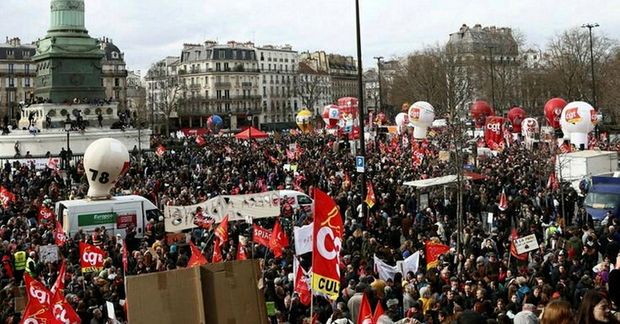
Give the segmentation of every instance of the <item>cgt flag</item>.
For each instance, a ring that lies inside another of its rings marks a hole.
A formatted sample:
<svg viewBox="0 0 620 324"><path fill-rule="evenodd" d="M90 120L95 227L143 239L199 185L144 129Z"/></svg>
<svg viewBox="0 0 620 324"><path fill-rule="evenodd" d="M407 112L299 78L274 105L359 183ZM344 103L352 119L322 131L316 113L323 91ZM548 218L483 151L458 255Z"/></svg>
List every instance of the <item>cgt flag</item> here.
<svg viewBox="0 0 620 324"><path fill-rule="evenodd" d="M498 208L502 211L506 211L508 208L508 200L504 190L502 190L502 192L500 196L500 199L498 204Z"/></svg>
<svg viewBox="0 0 620 324"><path fill-rule="evenodd" d="M228 215L226 215L216 229L215 228L214 234L219 240L219 244L223 244L228 241L228 230L229 220Z"/></svg>
<svg viewBox="0 0 620 324"><path fill-rule="evenodd" d="M63 247L67 240L66 234L65 234L61 224L59 223L61 222L56 222L56 227L53 233L56 246Z"/></svg>
<svg viewBox="0 0 620 324"><path fill-rule="evenodd" d="M373 322L373 318L372 309L366 294L367 293L363 293L363 294L360 306L357 320L357 324L372 324L377 322Z"/></svg>
<svg viewBox="0 0 620 324"><path fill-rule="evenodd" d="M339 256L342 244L343 224L341 216L334 201L326 194L320 190L314 189L315 205L315 211L314 215L312 269L312 290L317 293L323 293L335 300L339 294L340 278L340 273Z"/></svg>
<svg viewBox="0 0 620 324"><path fill-rule="evenodd" d="M81 242L79 243L80 257L80 263L82 272L92 272L101 271L104 266L104 258L105 252L96 246Z"/></svg>
<svg viewBox="0 0 620 324"><path fill-rule="evenodd" d="M43 284L31 277L28 273L24 273L24 279L27 295L27 304L23 313L22 320L20 323L35 324L47 324L56 323L54 315L52 312L51 305L52 294Z"/></svg>

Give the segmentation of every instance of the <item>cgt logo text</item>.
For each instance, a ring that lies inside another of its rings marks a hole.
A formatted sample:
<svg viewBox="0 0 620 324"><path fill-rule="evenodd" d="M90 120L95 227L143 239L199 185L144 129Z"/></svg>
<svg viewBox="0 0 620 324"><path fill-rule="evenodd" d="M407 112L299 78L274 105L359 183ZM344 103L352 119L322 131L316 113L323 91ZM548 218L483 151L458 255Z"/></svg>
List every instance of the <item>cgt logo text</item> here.
<svg viewBox="0 0 620 324"><path fill-rule="evenodd" d="M409 119L412 120L419 120L420 116L420 109L418 108L412 108L410 112L409 113Z"/></svg>
<svg viewBox="0 0 620 324"><path fill-rule="evenodd" d="M33 287L30 287L29 293L31 297L38 300L40 304L49 304L50 302L50 298L49 294L44 291L37 289Z"/></svg>
<svg viewBox="0 0 620 324"><path fill-rule="evenodd" d="M88 250L83 254L82 259L83 261L93 266L103 263L103 255L99 253L93 252L88 252Z"/></svg>
<svg viewBox="0 0 620 324"><path fill-rule="evenodd" d="M488 129L496 133L499 133L501 128L501 123L491 123L487 124L487 129Z"/></svg>

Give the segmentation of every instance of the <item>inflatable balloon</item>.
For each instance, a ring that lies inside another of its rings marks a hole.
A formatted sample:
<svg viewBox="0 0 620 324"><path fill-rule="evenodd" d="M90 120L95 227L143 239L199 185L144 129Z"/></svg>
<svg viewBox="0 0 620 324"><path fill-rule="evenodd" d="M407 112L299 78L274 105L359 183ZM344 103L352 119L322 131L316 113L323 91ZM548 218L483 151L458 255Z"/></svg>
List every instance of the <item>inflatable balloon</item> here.
<svg viewBox="0 0 620 324"><path fill-rule="evenodd" d="M435 116L434 109L430 103L423 101L418 101L410 106L408 114L410 123L414 125L414 138L419 139L426 138L427 130L432 124L434 120Z"/></svg>
<svg viewBox="0 0 620 324"><path fill-rule="evenodd" d="M395 118L395 122L397 126L397 130L400 135L409 124L410 123L408 114L403 112L400 112Z"/></svg>
<svg viewBox="0 0 620 324"><path fill-rule="evenodd" d="M560 123L562 130L565 134L570 134L570 142L578 148L586 147L588 142L588 133L593 130L597 120L597 113L591 105L585 102L578 101L576 102L572 102L566 105L562 111L560 118Z"/></svg>
<svg viewBox="0 0 620 324"><path fill-rule="evenodd" d="M334 105L328 105L326 106L325 106L323 111L321 115L326 126L324 127L328 128L332 128L336 127L340 118L340 111L338 106Z"/></svg>
<svg viewBox="0 0 620 324"><path fill-rule="evenodd" d="M568 104L564 99L560 98L553 98L546 102L544 109L544 113L546 118L547 124L555 129L561 129L560 121L560 117L562 113L563 108Z"/></svg>
<svg viewBox="0 0 620 324"><path fill-rule="evenodd" d="M110 199L110 191L116 183L118 178L129 168L129 154L125 145L121 142L115 139L109 138L102 138L91 143L87 148L85 152L83 161L86 172L89 185L87 196L91 200Z"/></svg>
<svg viewBox="0 0 620 324"><path fill-rule="evenodd" d="M526 117L526 112L520 107L514 107L509 110L507 117L510 122L512 127L512 133L521 133L521 126L522 122Z"/></svg>
<svg viewBox="0 0 620 324"><path fill-rule="evenodd" d="M207 120L207 126L209 130L216 131L220 129L218 128L221 128L223 124L223 120L220 116L216 115L211 115Z"/></svg>
<svg viewBox="0 0 620 324"><path fill-rule="evenodd" d="M307 132L311 131L313 127L311 119L312 119L312 112L311 112L307 109L303 109L297 114L296 119L296 123L302 132Z"/></svg>
<svg viewBox="0 0 620 324"><path fill-rule="evenodd" d="M484 126L486 121L486 117L494 116L494 112L492 107L485 101L481 100L476 100L472 105L470 109L470 114L477 128L480 128Z"/></svg>
<svg viewBox="0 0 620 324"><path fill-rule="evenodd" d="M534 118L529 117L531 118L526 118L522 121L521 126L521 133L525 139L531 139L535 138L535 135L540 132L538 121Z"/></svg>

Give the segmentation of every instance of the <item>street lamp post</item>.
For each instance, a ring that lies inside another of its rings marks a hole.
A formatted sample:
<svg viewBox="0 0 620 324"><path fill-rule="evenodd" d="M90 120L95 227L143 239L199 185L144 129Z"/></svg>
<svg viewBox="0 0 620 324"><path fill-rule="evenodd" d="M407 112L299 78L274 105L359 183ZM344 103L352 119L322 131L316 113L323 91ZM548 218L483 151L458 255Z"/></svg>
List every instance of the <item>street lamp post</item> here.
<svg viewBox="0 0 620 324"><path fill-rule="evenodd" d="M597 104L596 92L595 75L594 67L593 46L592 29L600 26L598 23L590 23L582 25L582 28L588 28L589 34L589 43L591 70L592 94L592 102L595 109L599 111ZM599 139L600 135L598 123L596 123L594 130L595 138Z"/></svg>
<svg viewBox="0 0 620 324"><path fill-rule="evenodd" d="M64 127L67 137L66 139L67 143L67 150L66 154L65 167L68 167L70 157L69 156L71 151L70 148L70 133L72 126L72 124L70 120L65 120Z"/></svg>
<svg viewBox="0 0 620 324"><path fill-rule="evenodd" d="M250 114L248 114L247 117L246 117L249 122L248 134L249 138L249 143L251 143L252 137L253 118L254 117Z"/></svg>
<svg viewBox="0 0 620 324"><path fill-rule="evenodd" d="M589 32L589 43L591 70L592 93L592 100L593 106L597 109L598 109L597 104L596 93L595 76L594 67L593 46L592 29L600 26L599 25L598 23L590 23L588 24L584 24L580 27L584 28L588 28Z"/></svg>
<svg viewBox="0 0 620 324"><path fill-rule="evenodd" d="M378 111L382 111L383 102L382 101L382 88L381 69L381 61L383 58L382 56L374 57L377 61L378 70L378 76L379 96L379 104Z"/></svg>
<svg viewBox="0 0 620 324"><path fill-rule="evenodd" d="M361 37L359 0L355 1L356 16L357 62L358 86L358 96L359 100L358 105L358 120L360 131L359 137L360 143L360 148L359 155L365 158L365 152L364 123L365 119L364 112L364 94L362 70L362 60ZM366 175L365 170L361 174L361 181L360 185L362 213L364 217L367 217L367 207L364 202L366 195Z"/></svg>

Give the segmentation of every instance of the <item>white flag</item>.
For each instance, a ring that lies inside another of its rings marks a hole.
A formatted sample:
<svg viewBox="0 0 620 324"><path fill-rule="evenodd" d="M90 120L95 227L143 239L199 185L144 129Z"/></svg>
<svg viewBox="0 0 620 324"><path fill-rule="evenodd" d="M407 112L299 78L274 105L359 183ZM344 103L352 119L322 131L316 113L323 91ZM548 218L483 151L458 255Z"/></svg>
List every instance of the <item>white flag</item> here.
<svg viewBox="0 0 620 324"><path fill-rule="evenodd" d="M405 259L402 264L402 272L403 276L407 276L405 275L410 271L416 274L418 270L420 253L421 252L417 251Z"/></svg>
<svg viewBox="0 0 620 324"><path fill-rule="evenodd" d="M313 223L300 227L294 226L294 232L293 236L294 236L296 255L301 255L312 251L313 241L312 242L313 230Z"/></svg>
<svg viewBox="0 0 620 324"><path fill-rule="evenodd" d="M391 266L384 262L375 255L374 258L374 262L376 270L379 275L379 278L382 280L392 279L393 280L396 273L401 271L397 270L396 266Z"/></svg>

